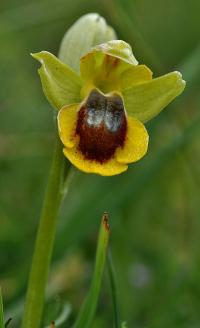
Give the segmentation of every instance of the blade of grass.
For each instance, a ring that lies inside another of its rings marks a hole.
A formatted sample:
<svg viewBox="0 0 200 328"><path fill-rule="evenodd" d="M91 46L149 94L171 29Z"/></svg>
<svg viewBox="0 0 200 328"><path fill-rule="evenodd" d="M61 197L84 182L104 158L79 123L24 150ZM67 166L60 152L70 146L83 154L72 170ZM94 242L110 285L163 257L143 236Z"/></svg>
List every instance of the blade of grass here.
<svg viewBox="0 0 200 328"><path fill-rule="evenodd" d="M2 293L1 286L0 288L0 328L4 328L4 319L3 308L3 304Z"/></svg>
<svg viewBox="0 0 200 328"><path fill-rule="evenodd" d="M110 282L112 299L114 312L114 324L115 328L120 328L120 316L118 298L117 287L114 266L113 264L111 251L109 251L108 258L107 263L108 261L108 270L109 278Z"/></svg>
<svg viewBox="0 0 200 328"><path fill-rule="evenodd" d="M5 323L5 328L11 327L9 325L12 320L12 318L9 318Z"/></svg>
<svg viewBox="0 0 200 328"><path fill-rule="evenodd" d="M97 249L96 256L95 268L90 289L88 294L83 304L78 317L73 327L74 328L90 328L92 324L96 310L101 284L105 263L107 247L109 238L109 232L110 230L108 222L108 214L104 213L99 233Z"/></svg>
<svg viewBox="0 0 200 328"><path fill-rule="evenodd" d="M64 324L67 320L69 317L71 313L71 305L69 303L65 303L63 306L62 310L57 319L55 319L54 324L57 328ZM48 328L51 327L52 323L51 323L50 327L49 325L44 328Z"/></svg>

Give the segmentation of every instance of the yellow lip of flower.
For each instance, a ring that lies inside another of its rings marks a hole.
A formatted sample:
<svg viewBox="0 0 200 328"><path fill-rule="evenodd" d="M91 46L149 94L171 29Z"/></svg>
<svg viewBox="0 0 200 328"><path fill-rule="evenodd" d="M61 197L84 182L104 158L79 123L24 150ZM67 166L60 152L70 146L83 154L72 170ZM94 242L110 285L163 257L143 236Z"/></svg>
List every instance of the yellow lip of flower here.
<svg viewBox="0 0 200 328"><path fill-rule="evenodd" d="M39 70L44 92L51 104L59 110L58 117L58 124L60 137L64 145L64 154L76 167L85 172L106 175L113 175L121 173L127 169L127 164L137 161L146 153L148 145L148 135L143 123L154 117L177 96L183 91L185 84L179 72L173 72L152 80L152 72L144 65L139 65L132 53L131 47L122 40L113 40L97 46L80 59L80 75L74 71L51 54L47 52L42 52L32 55L43 64ZM106 124L106 115L111 117L111 121L116 119L116 115L122 116L126 123L123 136L119 126L116 131L110 131ZM91 107L96 110L94 119L101 122L96 126L90 126L87 121ZM87 101L96 93L93 106ZM121 100L121 107L116 109L119 113L115 115L116 107ZM103 100L104 106L100 107Z"/></svg>
<svg viewBox="0 0 200 328"><path fill-rule="evenodd" d="M63 107L59 112L58 117L58 125L60 137L65 147L64 152L65 156L77 167L81 170L88 173L95 173L103 175L115 175L126 171L128 167L127 164L139 160L146 153L148 145L148 134L143 124L138 120L131 117L127 117L120 101L121 97L118 95L103 95L96 90L92 90L88 98L81 104L68 105ZM108 100L107 107L102 108L104 99ZM93 98L89 104L87 100ZM96 102L96 108L92 106ZM117 104L121 108L116 108Z"/></svg>

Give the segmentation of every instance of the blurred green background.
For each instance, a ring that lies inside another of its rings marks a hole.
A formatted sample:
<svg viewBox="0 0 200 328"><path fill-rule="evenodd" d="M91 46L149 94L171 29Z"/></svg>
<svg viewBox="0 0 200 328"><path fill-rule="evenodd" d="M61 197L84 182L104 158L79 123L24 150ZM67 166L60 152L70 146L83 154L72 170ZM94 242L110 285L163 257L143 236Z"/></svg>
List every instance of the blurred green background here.
<svg viewBox="0 0 200 328"><path fill-rule="evenodd" d="M148 155L137 164L131 165L126 173L115 177L103 177L76 172L70 191L63 204L59 221L48 290L49 303L46 309L46 320L55 319L64 304L69 303L72 310L70 318L62 327L67 327L76 315L91 280L96 246L96 238L101 216L106 209L110 214L111 236L110 244L116 273L122 321L127 321L128 328L196 328L200 327L200 205L199 197L200 187L200 95L199 91L200 75L200 23L199 19L200 5L199 0L184 1L180 0L112 0L86 1L76 0L43 0L37 1L11 0L0 3L0 194L0 283L3 289L6 317L14 317L10 327L17 327L27 283L28 275L39 216L51 161L54 129L53 112L43 95L37 71L38 64L30 57L29 53L47 49L56 55L61 40L67 28L82 15L89 12L97 12L104 16L109 24L114 27L119 38L129 42L137 59L151 68L155 76L175 70L180 70L188 84L184 93L176 100L159 116L147 125L150 136L150 145ZM97 313L93 328L113 328L113 312L107 270L104 279Z"/></svg>

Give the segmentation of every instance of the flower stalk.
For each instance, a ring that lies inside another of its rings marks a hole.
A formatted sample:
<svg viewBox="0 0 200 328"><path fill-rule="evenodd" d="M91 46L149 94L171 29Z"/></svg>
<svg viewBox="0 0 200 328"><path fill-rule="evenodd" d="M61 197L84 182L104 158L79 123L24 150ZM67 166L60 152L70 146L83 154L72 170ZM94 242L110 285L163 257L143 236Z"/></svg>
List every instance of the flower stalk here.
<svg viewBox="0 0 200 328"><path fill-rule="evenodd" d="M24 316L22 324L22 328L39 328L41 321L45 298L45 290L55 237L57 220L60 204L65 195L73 175L68 173L70 165L63 156L63 147L58 135L58 131L56 131L56 144L47 188L40 220L32 263L25 306ZM44 77L45 72L51 73L49 69L38 69L42 80L44 93L49 100L52 106L59 110L64 104L78 101L80 97L80 91L81 81L76 72L79 72L79 61L81 56L89 51L93 46L115 38L115 33L113 29L107 25L104 19L97 14L89 14L80 18L66 33L61 44L59 53L59 57L63 62L64 76L62 69L58 66L59 62L55 65L53 70L55 74L51 83ZM62 78L62 91L60 94L60 78ZM63 101L57 99L58 93L61 97ZM52 92L54 95L52 100L51 98ZM65 64L70 65L67 68ZM70 75L70 81L67 79ZM38 57L34 54L34 58Z"/></svg>
<svg viewBox="0 0 200 328"><path fill-rule="evenodd" d="M58 213L63 196L62 189L64 178L64 174L66 174L65 163L68 163L64 158L62 151L62 145L57 135L57 130L56 133L56 140L54 154L44 201L39 225L34 253L32 263L25 306L24 316L22 326L22 328L38 328L40 325L44 303L45 295L45 290L51 258L57 223Z"/></svg>

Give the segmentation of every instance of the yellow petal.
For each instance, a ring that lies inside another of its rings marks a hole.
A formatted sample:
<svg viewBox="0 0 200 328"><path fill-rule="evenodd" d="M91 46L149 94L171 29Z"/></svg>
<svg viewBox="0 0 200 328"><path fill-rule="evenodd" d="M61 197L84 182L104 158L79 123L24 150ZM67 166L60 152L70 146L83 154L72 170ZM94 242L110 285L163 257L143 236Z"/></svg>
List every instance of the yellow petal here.
<svg viewBox="0 0 200 328"><path fill-rule="evenodd" d="M79 104L74 104L72 105L65 106L59 111L58 116L58 129L61 141L67 147L72 148L75 144L76 143L75 132L77 119L77 115L79 107Z"/></svg>
<svg viewBox="0 0 200 328"><path fill-rule="evenodd" d="M82 171L86 172L87 173L95 173L104 176L111 176L119 174L127 170L128 166L127 165L118 163L115 159L112 159L107 162L102 164L98 162L86 159L84 157L79 150L75 147L73 148L64 148L63 153L64 151L64 154L69 160L72 164Z"/></svg>
<svg viewBox="0 0 200 328"><path fill-rule="evenodd" d="M116 160L120 163L131 163L137 161L144 156L147 150L148 146L148 138L149 140L148 134L143 124L139 121L138 120L128 116L127 121L128 122L127 129L127 134L125 143L123 148L119 148L117 149L115 154Z"/></svg>
<svg viewBox="0 0 200 328"><path fill-rule="evenodd" d="M131 67L121 74L120 79L120 86L122 91L128 88L130 88L134 85L142 83L148 81L152 80L152 71L145 65L136 65L138 66L133 66Z"/></svg>

